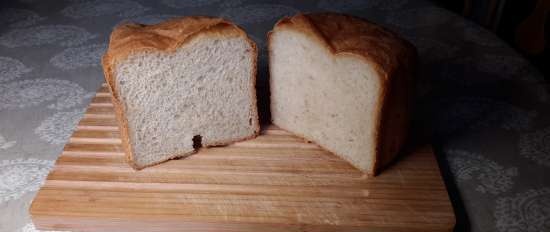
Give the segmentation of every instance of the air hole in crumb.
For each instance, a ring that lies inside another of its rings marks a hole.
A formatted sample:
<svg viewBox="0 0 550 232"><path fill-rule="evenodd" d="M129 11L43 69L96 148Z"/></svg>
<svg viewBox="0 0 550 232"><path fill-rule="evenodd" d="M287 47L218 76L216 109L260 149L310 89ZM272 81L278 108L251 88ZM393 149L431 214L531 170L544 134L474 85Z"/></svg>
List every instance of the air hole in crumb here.
<svg viewBox="0 0 550 232"><path fill-rule="evenodd" d="M249 125L252 125L252 118L249 118Z"/></svg>
<svg viewBox="0 0 550 232"><path fill-rule="evenodd" d="M202 137L199 135L194 135L192 139L193 143L193 147L194 149L198 149L202 147Z"/></svg>

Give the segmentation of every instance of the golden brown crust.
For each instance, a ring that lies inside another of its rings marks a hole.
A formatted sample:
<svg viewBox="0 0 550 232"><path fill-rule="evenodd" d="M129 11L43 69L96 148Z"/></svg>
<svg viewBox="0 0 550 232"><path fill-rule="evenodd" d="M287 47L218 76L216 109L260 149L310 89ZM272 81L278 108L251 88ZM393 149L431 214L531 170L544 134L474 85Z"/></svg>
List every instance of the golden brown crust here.
<svg viewBox="0 0 550 232"><path fill-rule="evenodd" d="M317 40L320 44L324 46L334 55L352 55L362 59L369 64L373 65L381 78L382 89L378 104L379 108L374 112L377 116L376 147L376 157L371 170L361 170L370 175L375 175L394 159L405 140L408 124L408 115L410 111L410 102L412 87L412 80L417 57L417 53L414 46L394 33L366 20L357 17L335 13L312 13L308 14L299 14L279 20L273 30L290 29L309 35L311 39ZM272 32L267 34L269 40Z"/></svg>
<svg viewBox="0 0 550 232"><path fill-rule="evenodd" d="M250 97L253 101L250 114L254 117L252 122L255 129L255 134L246 138L238 138L233 141L224 141L214 144L215 145L224 145L233 142L252 138L257 136L259 132L259 122L256 104L256 94L255 90L257 58L257 49L255 43L249 38L244 30L231 22L223 19L203 16L193 16L189 17L181 17L172 19L153 25L146 25L130 23L122 24L116 27L111 34L108 49L102 58L102 62L105 78L110 90L117 120L119 123L121 133L122 145L126 154L126 159L132 168L139 170L165 161L143 166L139 166L134 162L133 151L130 141L128 129L128 125L123 106L119 99L115 78L114 69L119 61L125 60L129 56L135 53L151 51L173 52L178 48L183 46L199 35L210 36L215 36L227 38L236 37L244 37L249 43L252 49L249 53L254 57L253 62ZM189 155L195 152L181 154L175 154L167 160ZM206 144L206 146L214 146L211 144Z"/></svg>

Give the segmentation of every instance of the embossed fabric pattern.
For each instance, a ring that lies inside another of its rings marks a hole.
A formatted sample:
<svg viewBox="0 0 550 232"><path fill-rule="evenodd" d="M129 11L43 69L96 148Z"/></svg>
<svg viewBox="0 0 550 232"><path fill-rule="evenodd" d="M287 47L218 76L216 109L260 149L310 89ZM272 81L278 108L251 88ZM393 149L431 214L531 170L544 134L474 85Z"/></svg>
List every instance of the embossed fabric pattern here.
<svg viewBox="0 0 550 232"><path fill-rule="evenodd" d="M153 24L175 16L186 15L208 15L225 17L242 26L257 44L259 53L258 87L265 87L267 82L267 61L266 34L279 18L299 12L334 11L356 15L383 25L401 34L417 46L420 56L419 78L415 84L415 110L412 121L417 135L428 135L434 147L457 217L457 231L496 232L535 232L550 231L550 97L547 83L541 74L520 55L490 32L446 10L422 0L316 0L310 1L194 0L162 0L158 1L136 0L12 0L2 4L0 10L0 232L37 232L28 214L30 204L99 86L104 82L100 59L106 48L112 27L125 21Z"/></svg>

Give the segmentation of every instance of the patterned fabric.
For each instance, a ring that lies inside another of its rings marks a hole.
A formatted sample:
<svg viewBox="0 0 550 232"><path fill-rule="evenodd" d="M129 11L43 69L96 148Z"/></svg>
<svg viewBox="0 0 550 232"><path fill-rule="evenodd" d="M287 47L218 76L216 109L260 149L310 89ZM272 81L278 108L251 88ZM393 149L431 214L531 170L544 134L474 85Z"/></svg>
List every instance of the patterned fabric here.
<svg viewBox="0 0 550 232"><path fill-rule="evenodd" d="M100 61L113 26L125 21L155 23L179 15L209 15L226 17L243 26L259 47L259 83L266 83L267 63L266 34L279 18L301 11L338 11L360 16L391 28L410 40L418 48L421 60L416 88L416 111L413 116L413 125L418 135L430 133L457 217L457 231L500 232L529 232L550 231L550 99L547 84L541 74L512 49L490 32L428 2L416 0L323 0L309 1L195 0L165 0L157 1L135 0L21 0L7 2L0 11L0 232L18 231L31 232L37 231L27 214L29 205L93 95L104 80Z"/></svg>

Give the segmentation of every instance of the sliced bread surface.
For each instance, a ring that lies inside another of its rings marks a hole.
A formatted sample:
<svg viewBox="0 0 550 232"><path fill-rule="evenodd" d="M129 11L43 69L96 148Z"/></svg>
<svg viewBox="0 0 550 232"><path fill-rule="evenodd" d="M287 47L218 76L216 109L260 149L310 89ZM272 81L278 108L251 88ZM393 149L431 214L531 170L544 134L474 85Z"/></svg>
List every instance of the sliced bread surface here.
<svg viewBox="0 0 550 232"><path fill-rule="evenodd" d="M172 19L155 25L123 24L116 27L111 35L109 47L102 60L106 80L112 92L113 102L121 131L122 142L129 164L137 170L171 159L191 154L200 146L226 145L233 142L255 137L258 133L259 127L255 90L257 49L255 45L241 28L223 19L198 16Z"/></svg>
<svg viewBox="0 0 550 232"><path fill-rule="evenodd" d="M395 34L377 25L356 17L333 13L298 14L298 15L280 20L268 36L270 83L271 120L276 125L314 142L348 161L357 168L370 175L376 175L385 166L393 160L404 142L407 131L413 73L417 57L416 50L412 45Z"/></svg>

